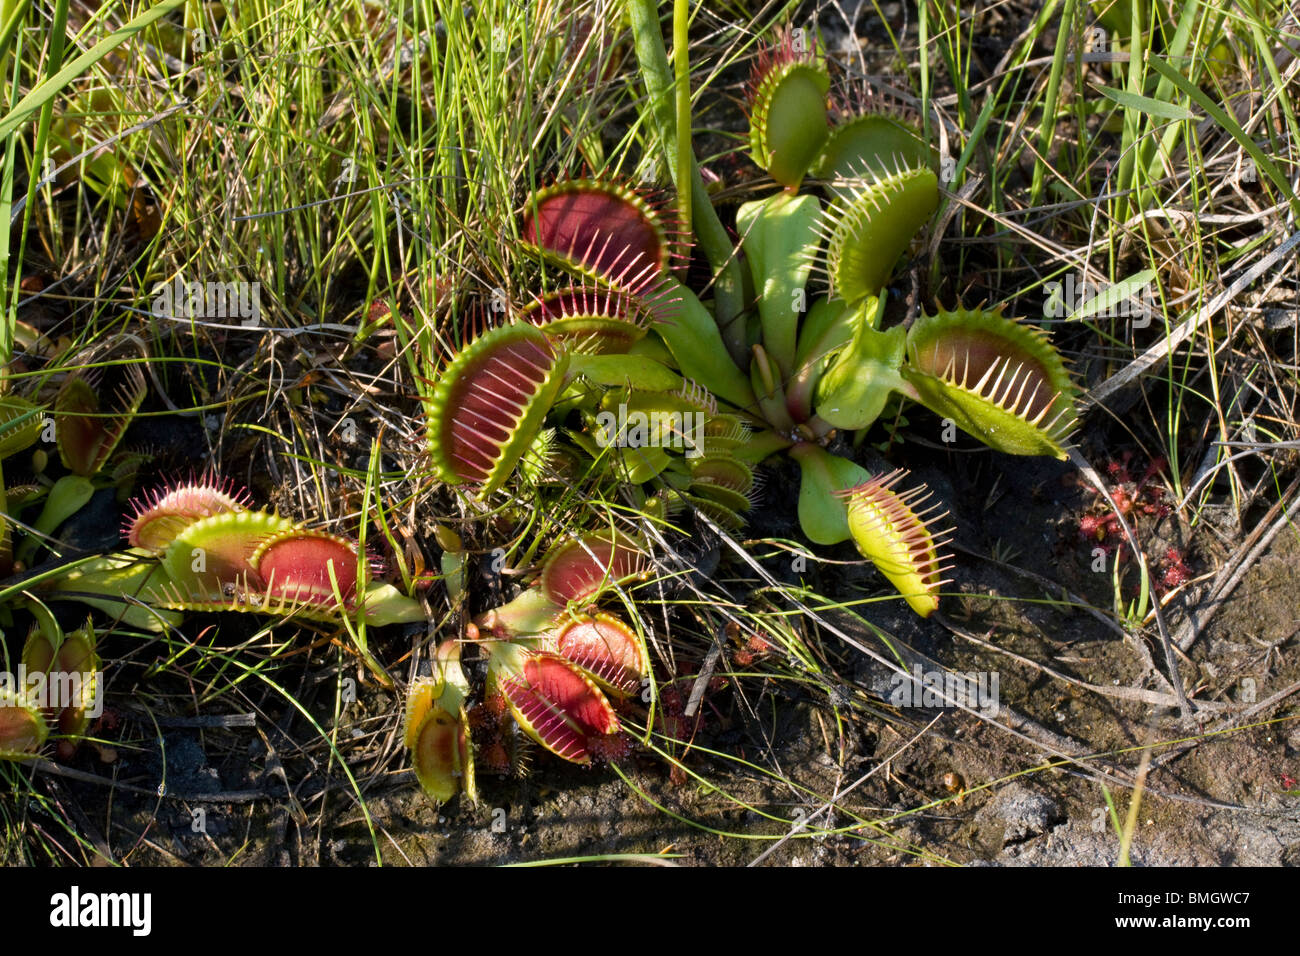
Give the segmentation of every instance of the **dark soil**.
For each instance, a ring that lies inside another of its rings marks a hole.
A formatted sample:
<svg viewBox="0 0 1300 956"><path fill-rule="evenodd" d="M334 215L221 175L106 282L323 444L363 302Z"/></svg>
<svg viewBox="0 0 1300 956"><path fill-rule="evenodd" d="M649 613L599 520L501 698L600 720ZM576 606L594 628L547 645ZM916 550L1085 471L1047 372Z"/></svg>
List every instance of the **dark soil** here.
<svg viewBox="0 0 1300 956"><path fill-rule="evenodd" d="M1131 857L1141 864L1281 864L1295 861L1300 848L1294 779L1300 771L1300 728L1274 712L1217 734L1219 715L1188 724L1172 708L1112 697L1083 687L1156 689L1136 647L1141 642L1161 661L1154 627L1127 638L1084 612L1057 604L1062 586L1104 609L1110 601L1111 575L1091 572L1092 554L1076 529L1085 498L1065 464L1014 459L974 449L950 454L922 451L910 464L953 509L961 552L939 620L922 621L896 599L859 608L870 629L841 611L824 617L850 637L885 654L882 634L906 665L998 674L1001 710L996 724L958 709L890 707L891 671L826 634L822 641L840 655L844 690L792 692L788 678L748 678L706 694L696 745L682 755L691 777L674 779L660 759L643 752L620 764L627 782L610 768L578 769L533 749L527 776L480 779L481 803L433 807L417 789L399 744L399 702L352 668L359 698L342 709L335 736L362 788L384 863L507 863L619 854L670 854L677 862L732 865L753 862L800 818L836 834L789 838L762 859L775 864L933 863L1114 864L1120 851L1098 774L1133 774L1148 743L1158 764L1146 778ZM276 693L254 689L248 727L156 727L120 693L110 696L113 746L85 746L70 767L118 783L117 789L50 777L76 804L94 841L137 863L367 864L377 853L364 815L315 728ZM1260 701L1300 680L1296 603L1290 570L1300 554L1300 534L1289 528L1280 535L1179 665L1191 697L1233 704ZM274 672L322 728L332 726L337 673L332 650L323 648ZM805 579L842 598L889 594L886 583L861 563L809 567ZM771 493L754 523L780 525L793 519L788 502ZM1165 609L1173 620L1198 594L1195 583ZM1132 792L1109 778L1122 816ZM398 634L380 645L395 656L409 640ZM867 779L826 812L825 803L865 775ZM734 757L777 770L776 776L743 767ZM1046 676L1033 663L1053 668L1069 680ZM724 557L720 574L742 572ZM1003 564L986 557L1000 547ZM831 559L855 558L832 548Z"/></svg>

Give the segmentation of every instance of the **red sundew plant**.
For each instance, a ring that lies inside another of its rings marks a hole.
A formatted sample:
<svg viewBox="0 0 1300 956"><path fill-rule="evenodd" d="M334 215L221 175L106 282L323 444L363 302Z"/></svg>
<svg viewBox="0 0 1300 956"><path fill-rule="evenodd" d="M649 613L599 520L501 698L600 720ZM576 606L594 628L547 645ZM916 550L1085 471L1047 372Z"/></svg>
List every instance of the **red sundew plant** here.
<svg viewBox="0 0 1300 956"><path fill-rule="evenodd" d="M1189 581L1192 577L1192 570L1187 566L1185 554L1179 549L1171 545L1166 551L1160 575L1155 585L1156 593L1161 593L1178 588Z"/></svg>
<svg viewBox="0 0 1300 956"><path fill-rule="evenodd" d="M1167 466L1163 458L1153 458L1139 474L1133 470L1134 453L1129 450L1122 453L1121 457L1108 463L1106 472L1111 484L1108 490L1120 514L1129 521L1138 516L1162 518L1171 514L1171 508L1165 500L1165 490L1157 477ZM1093 492L1095 501L1079 520L1079 533L1081 538L1100 547L1107 553L1115 552L1125 542L1119 519L1100 495Z"/></svg>
<svg viewBox="0 0 1300 956"><path fill-rule="evenodd" d="M1123 563L1132 553L1120 522L1120 516L1132 526L1139 517L1161 519L1170 515L1173 509L1166 499L1166 491L1158 476L1167 468L1164 458L1154 457L1142 469L1136 468L1136 455L1130 450L1125 450L1119 458L1108 462L1105 470L1108 481L1108 491L1115 505L1114 511L1100 494L1092 490L1093 501L1078 521L1078 537L1091 549L1098 549L1105 554L1114 554L1117 565ZM1192 579L1193 572L1186 562L1186 553L1178 547L1169 546L1160 560L1153 562L1155 573L1151 580L1151 588L1158 595L1163 595L1182 586Z"/></svg>

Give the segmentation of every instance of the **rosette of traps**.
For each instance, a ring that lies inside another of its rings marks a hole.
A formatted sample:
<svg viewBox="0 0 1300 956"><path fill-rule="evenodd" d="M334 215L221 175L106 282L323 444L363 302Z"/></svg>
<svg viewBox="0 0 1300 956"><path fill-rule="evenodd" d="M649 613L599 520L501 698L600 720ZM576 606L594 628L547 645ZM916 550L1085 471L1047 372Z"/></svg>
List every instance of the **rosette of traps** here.
<svg viewBox="0 0 1300 956"><path fill-rule="evenodd" d="M802 49L787 35L761 58L750 87L750 153L784 189L739 207L736 224L756 311L744 366L732 361L710 308L672 275L682 238L661 205L621 185L574 179L542 189L526 203L519 225L525 245L539 258L574 275L579 285L544 294L462 348L443 371L429 401L430 445L440 478L488 498L515 474L534 485L596 478L635 490L637 505L662 514L689 507L727 528L743 524L754 486L754 468L771 455L786 453L800 466L799 521L808 539L823 546L851 540L920 615L936 609L945 566L942 510L917 507L926 490L901 473L876 474L828 450L839 434L860 434L901 399L920 403L999 452L1065 458L1078 395L1062 359L1044 332L991 308L938 309L907 326L885 324L886 288L901 263L908 261L941 201L936 155L915 119L872 98L858 111L845 96L831 107L829 74L814 50Z"/></svg>
<svg viewBox="0 0 1300 956"><path fill-rule="evenodd" d="M679 232L653 201L626 187L593 180L568 180L539 191L528 203L519 225L527 247L574 277L575 283L537 296L512 312L512 321L474 337L442 368L428 398L428 428L432 461L443 482L467 487L481 498L492 495L516 474L535 486L592 481L631 489L638 505L663 511L699 507L728 527L740 527L754 484L752 466L735 455L752 431L742 410L720 407L716 393L698 384L674 359L656 330L673 319L680 301L670 270L681 257ZM742 399L748 390L737 370L736 379Z"/></svg>
<svg viewBox="0 0 1300 956"><path fill-rule="evenodd" d="M599 532L563 539L549 550L534 581L516 599L476 617L465 629L464 642L478 645L488 664L483 700L470 705L470 687L460 663L460 642L443 641L431 663L432 675L416 679L409 688L405 740L418 781L431 800L442 803L461 791L473 801L476 761L492 771L507 772L512 766L503 725L510 720L534 742L562 759L579 764L622 756L631 750L618 718L618 708L639 691L649 671L645 640L621 618L599 606L603 598L648 577L648 552L642 541L621 533Z"/></svg>
<svg viewBox="0 0 1300 956"><path fill-rule="evenodd" d="M423 605L376 576L372 561L354 541L251 506L248 497L213 477L172 485L134 500L124 528L128 549L82 560L68 570L42 581L35 590L43 599L75 598L139 629L157 631L177 625L185 612L242 612L344 625L366 664L381 682L392 687L392 679L369 650L364 627L424 621Z"/></svg>
<svg viewBox="0 0 1300 956"><path fill-rule="evenodd" d="M274 513L250 508L246 495L232 493L229 485L210 479L167 488L134 502L134 514L124 529L134 557L154 560L144 590L153 606L179 611L241 611L333 621L341 614L357 616L373 626L424 619L418 604L388 584L374 579L370 561L352 540L306 526Z"/></svg>

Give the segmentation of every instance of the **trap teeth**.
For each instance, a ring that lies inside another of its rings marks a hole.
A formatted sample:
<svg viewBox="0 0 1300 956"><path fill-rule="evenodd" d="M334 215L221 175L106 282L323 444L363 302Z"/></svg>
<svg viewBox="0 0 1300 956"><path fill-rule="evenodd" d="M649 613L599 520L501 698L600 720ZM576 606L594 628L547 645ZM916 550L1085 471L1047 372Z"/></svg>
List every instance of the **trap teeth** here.
<svg viewBox="0 0 1300 956"><path fill-rule="evenodd" d="M529 649L507 642L498 642L490 649L489 686L504 696L515 719L526 733L544 747L563 759L580 764L590 764L590 742L618 732L621 727L612 706L598 687L577 665L554 653Z"/></svg>
<svg viewBox="0 0 1300 956"><path fill-rule="evenodd" d="M588 354L624 353L644 337L655 316L650 307L633 295L610 288L574 287L539 297L522 311L522 317L543 330L547 335L561 342L573 353Z"/></svg>
<svg viewBox="0 0 1300 956"><path fill-rule="evenodd" d="M540 590L548 600L561 607L571 602L584 602L593 600L605 590L641 577L648 571L648 558L639 543L626 535L598 532L569 540L552 551L546 561L539 583Z"/></svg>
<svg viewBox="0 0 1300 956"><path fill-rule="evenodd" d="M479 486L481 495L498 489L533 442L561 388L568 365L568 353L533 325L517 324L490 331L470 344L446 368L429 400L429 435L433 459L442 480L452 484L466 483Z"/></svg>
<svg viewBox="0 0 1300 956"><path fill-rule="evenodd" d="M844 199L845 190L835 185L835 181L886 177L906 168L933 168L937 166L935 152L925 143L916 127L900 118L876 113L869 113L852 118L835 128L814 166L814 173L821 179L829 180L832 193Z"/></svg>
<svg viewBox="0 0 1300 956"><path fill-rule="evenodd" d="M117 447L146 397L147 387L143 365L148 357L143 344L133 336L123 335L108 348L106 356L120 359L122 363L88 371L75 370L64 382L53 402L52 414L56 423L56 444L63 464L73 473L83 476L93 476L102 468ZM100 349L87 349L71 361L74 366L106 358Z"/></svg>
<svg viewBox="0 0 1300 956"><path fill-rule="evenodd" d="M825 67L809 49L801 49L802 34L784 30L777 44L760 55L750 82L750 149L752 158L778 182L789 189L797 189L809 167L817 157L828 135L826 102L830 83Z"/></svg>
<svg viewBox="0 0 1300 956"><path fill-rule="evenodd" d="M599 613L575 618L566 623L553 638L553 650L585 671L602 690L619 698L627 697L637 691L648 668L644 653L635 633L622 621L609 614Z"/></svg>
<svg viewBox="0 0 1300 956"><path fill-rule="evenodd" d="M930 493L924 486L901 492L896 487L906 472L900 469L871 479L855 487L838 493L847 505L849 529L856 546L896 588L916 613L926 618L937 609L942 574L947 568L939 550L948 542L948 532L936 532L932 527L947 514L935 514L935 507L918 512L917 507L928 499Z"/></svg>
<svg viewBox="0 0 1300 956"><path fill-rule="evenodd" d="M0 760L21 760L34 756L45 742L49 733L47 724L39 708L32 706L20 695L0 687Z"/></svg>
<svg viewBox="0 0 1300 956"><path fill-rule="evenodd" d="M178 485L154 492L133 502L135 515L127 524L125 531L130 545L160 555L183 529L195 521L220 513L247 510L248 500L245 492L233 493L230 482L221 482L212 477L204 477L198 481Z"/></svg>
<svg viewBox="0 0 1300 956"><path fill-rule="evenodd" d="M680 232L635 190L618 184L594 180L577 179L559 182L532 195L519 228L523 244L564 267L620 291L654 298L660 294L662 281L682 254Z"/></svg>
<svg viewBox="0 0 1300 956"><path fill-rule="evenodd" d="M997 310L958 309L920 318L909 331L904 377L914 386L922 403L995 449L1012 454L1066 456L1066 442L1077 420L1074 404L1076 391L1063 362L1043 331L1005 317Z"/></svg>
<svg viewBox="0 0 1300 956"><path fill-rule="evenodd" d="M820 230L826 238L825 271L832 284L835 296L851 303L877 294L892 274L895 264L920 229L930 218L938 204L937 178L931 170L903 168L880 178L869 172L859 181L844 181L845 195L834 203L824 215Z"/></svg>

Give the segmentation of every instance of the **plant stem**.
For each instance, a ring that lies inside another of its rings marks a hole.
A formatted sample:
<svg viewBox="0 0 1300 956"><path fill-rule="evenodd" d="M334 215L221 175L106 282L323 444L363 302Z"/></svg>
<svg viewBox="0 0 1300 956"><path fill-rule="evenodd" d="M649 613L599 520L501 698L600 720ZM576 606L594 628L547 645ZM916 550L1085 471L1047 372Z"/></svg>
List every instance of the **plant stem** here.
<svg viewBox="0 0 1300 956"><path fill-rule="evenodd" d="M3 236L0 236L0 287L10 283L11 240L13 231L10 227L14 179L18 152L18 138L15 130L5 136L3 158L0 162L0 220L6 224ZM0 387L7 390L7 371L12 352L21 269L19 269L6 296L0 302ZM25 17L25 6L11 0L0 0L0 83L8 70L10 51L20 26L20 17ZM5 107L10 110L20 97L21 59L16 56L13 66L13 76L5 97Z"/></svg>
<svg viewBox="0 0 1300 956"><path fill-rule="evenodd" d="M673 49L675 80L675 121L678 132L676 146L676 167L675 182L680 183L691 179L694 158L691 137L690 73L688 28L689 24L689 0L675 0L673 27ZM678 200L683 229L687 232L691 231L692 213L691 190L678 189ZM687 132L683 135L679 132L683 130Z"/></svg>
<svg viewBox="0 0 1300 956"><path fill-rule="evenodd" d="M650 102L646 117L656 132L680 193L689 191L694 214L692 224L697 238L715 273L715 317L728 352L741 369L748 366L744 324L740 317L743 307L743 276L730 239L710 201L691 148L689 123L678 124L672 93L675 80L665 49L655 0L627 0L636 53ZM684 157L684 167L689 170L689 190L682 181L682 172L674 161ZM686 43L680 42L678 57L687 55ZM679 141L679 125L685 132ZM689 92L685 91L689 114Z"/></svg>

